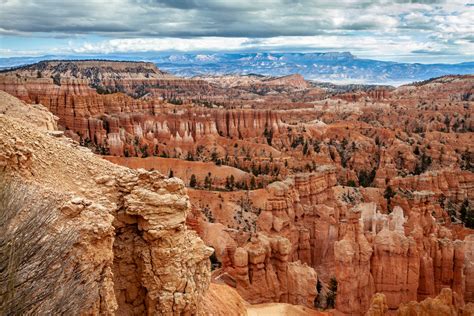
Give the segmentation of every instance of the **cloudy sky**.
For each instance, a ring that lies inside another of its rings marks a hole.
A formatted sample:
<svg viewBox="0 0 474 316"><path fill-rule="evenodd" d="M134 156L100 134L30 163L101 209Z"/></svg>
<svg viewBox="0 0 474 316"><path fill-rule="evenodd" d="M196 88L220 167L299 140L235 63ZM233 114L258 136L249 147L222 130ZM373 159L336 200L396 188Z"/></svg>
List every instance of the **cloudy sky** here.
<svg viewBox="0 0 474 316"><path fill-rule="evenodd" d="M372 0L181 0L0 0L0 57L41 55L46 54L92 54L162 52L268 51L272 52L291 51L349 51L358 56L386 60L418 62L458 62L474 60L474 0Z"/></svg>

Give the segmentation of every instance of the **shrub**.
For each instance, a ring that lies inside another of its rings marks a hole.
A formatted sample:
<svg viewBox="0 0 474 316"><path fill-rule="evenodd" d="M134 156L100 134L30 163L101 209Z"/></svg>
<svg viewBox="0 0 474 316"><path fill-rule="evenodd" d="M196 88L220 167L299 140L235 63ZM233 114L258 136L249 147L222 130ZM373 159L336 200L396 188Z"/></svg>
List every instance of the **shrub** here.
<svg viewBox="0 0 474 316"><path fill-rule="evenodd" d="M144 145L140 148L140 150L142 154L142 156L140 157L144 158L148 157L148 145L146 144Z"/></svg>
<svg viewBox="0 0 474 316"><path fill-rule="evenodd" d="M113 92L111 91L105 87L101 86L97 86L96 88L96 92L99 94L110 94Z"/></svg>
<svg viewBox="0 0 474 316"><path fill-rule="evenodd" d="M356 184L354 180L350 180L347 182L347 186L352 187L356 187Z"/></svg>
<svg viewBox="0 0 474 316"><path fill-rule="evenodd" d="M53 202L49 199L39 198L42 194L32 187L28 187L10 182L0 177L0 315L52 315L75 314L90 307L90 295L92 286L83 274L78 264L74 264L69 253L72 246L78 239L78 234L72 226L67 226L58 232L53 233L51 227L57 219L57 211ZM17 219L21 216L21 221Z"/></svg>
<svg viewBox="0 0 474 316"><path fill-rule="evenodd" d="M172 99L167 100L169 104L170 103L176 105L181 105L183 104L183 100L175 98L170 98Z"/></svg>
<svg viewBox="0 0 474 316"><path fill-rule="evenodd" d="M194 157L192 153L190 152L188 152L186 160L189 161L194 161Z"/></svg>

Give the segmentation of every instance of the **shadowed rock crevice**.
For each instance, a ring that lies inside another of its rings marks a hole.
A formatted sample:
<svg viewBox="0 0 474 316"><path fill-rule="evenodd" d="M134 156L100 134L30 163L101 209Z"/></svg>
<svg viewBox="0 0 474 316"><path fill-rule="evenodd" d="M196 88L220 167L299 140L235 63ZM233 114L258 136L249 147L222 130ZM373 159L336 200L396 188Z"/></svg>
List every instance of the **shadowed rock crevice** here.
<svg viewBox="0 0 474 316"><path fill-rule="evenodd" d="M140 259L137 255L136 249L145 243L141 236L136 224L136 219L127 215L127 224L118 220L114 221L115 231L115 237L113 247L114 256L113 271L113 275L114 289L118 305L118 309L116 315L141 315L145 314L146 308L146 300L147 290L142 286L141 277L141 268Z"/></svg>

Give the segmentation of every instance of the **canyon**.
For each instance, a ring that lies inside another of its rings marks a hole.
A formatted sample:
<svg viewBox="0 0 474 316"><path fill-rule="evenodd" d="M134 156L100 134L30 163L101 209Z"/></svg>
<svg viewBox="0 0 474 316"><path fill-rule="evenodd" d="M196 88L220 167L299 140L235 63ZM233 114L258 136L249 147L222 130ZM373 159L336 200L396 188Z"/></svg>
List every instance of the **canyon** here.
<svg viewBox="0 0 474 316"><path fill-rule="evenodd" d="M474 75L446 76L402 86L323 87L296 75L277 77L250 75L202 76L190 79L170 75L150 63L107 61L47 61L0 72L0 180L15 192L33 192L24 207L34 209L38 199L49 201L54 219L42 228L52 236L73 230L76 237L55 260L65 260L66 270L76 269L88 295L74 309L76 314L157 315L274 315L472 315L474 311ZM9 227L29 215L23 208L12 219Z"/></svg>

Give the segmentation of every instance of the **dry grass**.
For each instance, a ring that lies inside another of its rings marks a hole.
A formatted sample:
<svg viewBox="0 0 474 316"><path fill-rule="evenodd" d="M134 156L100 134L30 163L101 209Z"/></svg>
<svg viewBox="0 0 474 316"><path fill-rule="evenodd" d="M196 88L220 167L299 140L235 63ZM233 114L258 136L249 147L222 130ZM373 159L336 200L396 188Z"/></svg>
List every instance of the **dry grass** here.
<svg viewBox="0 0 474 316"><path fill-rule="evenodd" d="M73 228L69 227L59 232L53 232L52 227L57 219L57 211L54 202L43 198L37 189L10 181L0 175L0 315L40 315L77 314L87 306L89 289L88 283L79 266L73 263L68 253L78 238L78 234Z"/></svg>

